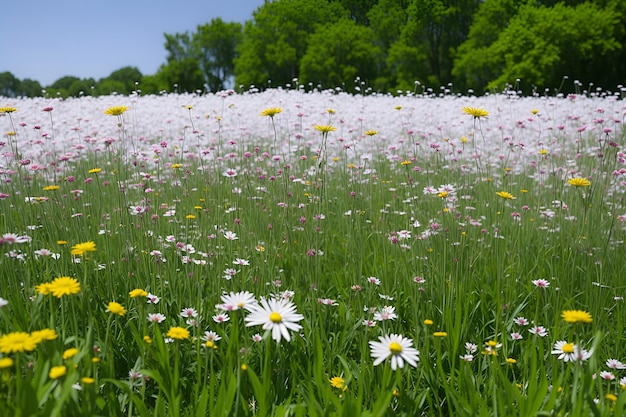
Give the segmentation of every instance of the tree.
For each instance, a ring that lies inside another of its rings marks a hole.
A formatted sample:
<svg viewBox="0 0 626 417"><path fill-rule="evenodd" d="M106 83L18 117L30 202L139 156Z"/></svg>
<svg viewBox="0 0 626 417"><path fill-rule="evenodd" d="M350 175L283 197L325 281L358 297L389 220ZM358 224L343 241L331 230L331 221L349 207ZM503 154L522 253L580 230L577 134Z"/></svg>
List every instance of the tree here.
<svg viewBox="0 0 626 417"><path fill-rule="evenodd" d="M417 79L433 84L444 84L452 81L452 59L458 46L465 40L469 31L473 15L479 4L479 0L410 0L407 9L408 19L403 27L399 38L391 45L387 61L391 71L398 71L398 84L403 86Z"/></svg>
<svg viewBox="0 0 626 417"><path fill-rule="evenodd" d="M19 90L22 96L29 97L36 97L42 95L42 88L41 84L37 81L30 79L25 79L21 81Z"/></svg>
<svg viewBox="0 0 626 417"><path fill-rule="evenodd" d="M271 80L272 85L284 85L290 83L299 76L300 61L306 52L310 37L317 25L336 22L339 18L346 15L345 10L337 3L330 3L326 0L281 0L265 3L254 12L252 21L246 22L242 41L238 50L239 54L235 61L236 84L264 86Z"/></svg>
<svg viewBox="0 0 626 417"><path fill-rule="evenodd" d="M242 24L234 22L227 23L218 18L211 20L210 24L199 25L192 41L195 49L194 52L197 56L201 72L204 76L205 82L208 86L209 90L214 92L226 89L226 85L234 75L234 61L237 55L237 47L242 38Z"/></svg>
<svg viewBox="0 0 626 417"><path fill-rule="evenodd" d="M136 90L137 83L141 83L143 76L139 69L135 67L127 66L114 71L108 77L101 81L107 80L115 81L118 88L117 93L124 94L129 94ZM123 85L123 88L118 86Z"/></svg>
<svg viewBox="0 0 626 417"><path fill-rule="evenodd" d="M375 35L369 27L358 25L352 20L344 18L334 23L319 26L315 33L311 35L309 45L305 54L300 61L300 82L305 83L310 82L328 87L344 86L348 89L353 88L355 78L359 77L365 81L372 83L379 73L382 52L378 46L374 45Z"/></svg>
<svg viewBox="0 0 626 417"><path fill-rule="evenodd" d="M194 55L194 49L191 37L187 31L186 33L172 35L168 34L164 35L166 39L165 47L168 53L165 64L160 67L158 71L159 76L170 90L177 86L176 90L180 92L186 91L191 92L199 89L204 90L205 81L198 60Z"/></svg>
<svg viewBox="0 0 626 417"><path fill-rule="evenodd" d="M498 38L499 34L508 26L510 20L514 17L522 3L517 0L486 0L479 8L475 15L466 41L459 46L454 62L452 73L457 84L463 88L471 88L482 91L489 82L498 76L504 64L501 56L495 55L488 49Z"/></svg>
<svg viewBox="0 0 626 417"><path fill-rule="evenodd" d="M609 7L603 8L594 3L585 3L574 6L568 6L562 3L549 7L528 3L520 6L515 14L504 24L500 22L501 28L494 40L487 38L482 46L473 36L467 41L480 46L471 52L470 46L464 46L460 48L461 53L455 67L455 74L465 74L466 80L483 83L489 89L496 88L500 89L520 78L523 83L542 88L557 88L561 83L563 76L568 76L584 83L608 81L602 77L608 71L603 71L608 59L618 53L621 45L616 37L624 31L620 21L624 16ZM496 10L496 2L492 2L490 10ZM475 24L486 24L484 20L477 20ZM473 27L472 36L479 32ZM505 2L500 2L499 6L504 6ZM512 2L507 5L514 8Z"/></svg>
<svg viewBox="0 0 626 417"><path fill-rule="evenodd" d="M371 22L369 13L372 8L380 1L377 0L330 0L331 2L335 2L339 4L348 12L350 20L351 18L356 24L368 26Z"/></svg>
<svg viewBox="0 0 626 417"><path fill-rule="evenodd" d="M20 95L20 80L15 77L11 72L2 72L0 75L0 96L12 98L16 97Z"/></svg>

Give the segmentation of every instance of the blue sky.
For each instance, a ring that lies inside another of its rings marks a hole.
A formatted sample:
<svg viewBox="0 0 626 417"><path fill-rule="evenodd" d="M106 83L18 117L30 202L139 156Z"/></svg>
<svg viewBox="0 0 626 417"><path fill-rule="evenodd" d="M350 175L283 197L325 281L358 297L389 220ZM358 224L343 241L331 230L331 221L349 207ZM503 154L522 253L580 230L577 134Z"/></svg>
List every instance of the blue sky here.
<svg viewBox="0 0 626 417"><path fill-rule="evenodd" d="M30 78L38 81L46 87L62 76L70 75L82 78L92 77L97 80L124 66L135 66L145 75L154 74L165 61L164 33L195 32L198 25L210 22L214 18L219 17L228 22L233 21L243 22L252 18L253 11L263 4L265 0L109 0L105 1L99 0L17 0L5 2L0 9L0 26L4 35L0 45L0 72L8 71L20 79Z"/></svg>

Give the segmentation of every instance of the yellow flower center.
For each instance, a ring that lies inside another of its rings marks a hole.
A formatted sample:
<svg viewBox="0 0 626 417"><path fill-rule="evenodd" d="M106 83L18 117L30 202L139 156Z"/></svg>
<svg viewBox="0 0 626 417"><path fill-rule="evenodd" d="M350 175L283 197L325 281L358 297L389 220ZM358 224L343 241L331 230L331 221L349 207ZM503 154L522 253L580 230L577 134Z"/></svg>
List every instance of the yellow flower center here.
<svg viewBox="0 0 626 417"><path fill-rule="evenodd" d="M573 353L574 351L574 344L572 343L567 343L562 347L562 351L565 353Z"/></svg>
<svg viewBox="0 0 626 417"><path fill-rule="evenodd" d="M277 312L271 312L269 316L270 321L275 322L273 323L278 323L282 322L282 316Z"/></svg>
<svg viewBox="0 0 626 417"><path fill-rule="evenodd" d="M402 347L399 343L395 342L392 342L389 346L389 350L394 354L398 354L402 352Z"/></svg>

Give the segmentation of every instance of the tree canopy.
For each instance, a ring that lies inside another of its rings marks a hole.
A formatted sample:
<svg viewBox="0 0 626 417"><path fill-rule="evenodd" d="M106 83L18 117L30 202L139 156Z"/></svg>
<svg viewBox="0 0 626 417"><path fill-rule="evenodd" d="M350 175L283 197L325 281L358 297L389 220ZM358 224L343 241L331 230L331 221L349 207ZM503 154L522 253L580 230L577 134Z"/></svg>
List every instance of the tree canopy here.
<svg viewBox="0 0 626 417"><path fill-rule="evenodd" d="M432 87L447 86L452 91L473 90L478 93L503 88L519 81L529 91L557 88L565 77L570 78L569 89L573 88L574 80L580 85L594 84L609 89L626 85L626 0L365 0L275 0L266 2L255 10L250 20L242 24L214 19L190 32L163 35L166 59L156 74L143 76L135 67L125 67L100 80L64 76L43 90L37 81L16 79L10 72L0 73L0 95L12 97L47 94L65 97L86 94L132 93L154 94L164 91L213 92L230 88L268 87L298 84L353 89L356 77L376 91L408 90L419 84Z"/></svg>

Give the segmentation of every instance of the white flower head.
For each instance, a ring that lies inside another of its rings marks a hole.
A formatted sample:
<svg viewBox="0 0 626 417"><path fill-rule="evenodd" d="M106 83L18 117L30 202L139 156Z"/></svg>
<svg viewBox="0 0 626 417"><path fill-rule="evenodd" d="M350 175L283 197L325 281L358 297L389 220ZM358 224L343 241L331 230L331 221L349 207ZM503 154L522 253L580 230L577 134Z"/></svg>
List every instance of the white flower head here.
<svg viewBox="0 0 626 417"><path fill-rule="evenodd" d="M266 330L266 334L271 331L272 337L277 343L283 338L290 342L291 338L289 331L299 331L302 327L298 322L305 317L296 313L296 306L289 300L282 298L266 299L261 297L260 304L250 308L250 313L245 318L246 326L254 326L261 325L264 330Z"/></svg>
<svg viewBox="0 0 626 417"><path fill-rule="evenodd" d="M372 357L374 360L373 366L377 366L391 356L391 366L392 370L404 367L405 362L414 367L416 367L419 360L419 351L413 347L413 341L400 335L394 334L386 336L380 336L378 342L374 341L369 342Z"/></svg>
<svg viewBox="0 0 626 417"><path fill-rule="evenodd" d="M259 305L253 294L247 291L241 291L236 293L232 292L228 294L223 294L221 297L222 304L215 307L225 311L232 311L242 309L250 310L252 307Z"/></svg>

